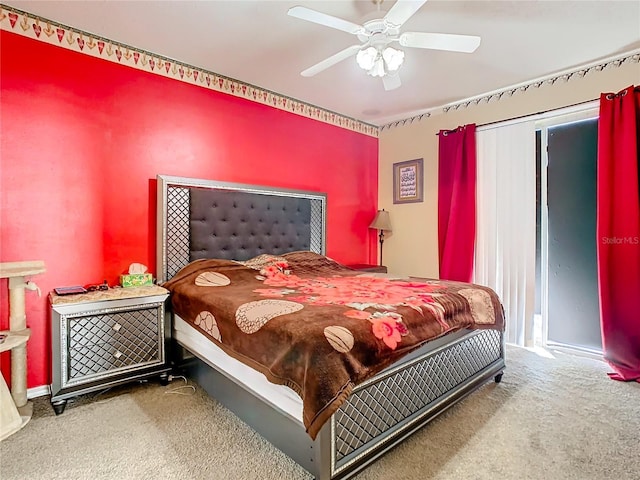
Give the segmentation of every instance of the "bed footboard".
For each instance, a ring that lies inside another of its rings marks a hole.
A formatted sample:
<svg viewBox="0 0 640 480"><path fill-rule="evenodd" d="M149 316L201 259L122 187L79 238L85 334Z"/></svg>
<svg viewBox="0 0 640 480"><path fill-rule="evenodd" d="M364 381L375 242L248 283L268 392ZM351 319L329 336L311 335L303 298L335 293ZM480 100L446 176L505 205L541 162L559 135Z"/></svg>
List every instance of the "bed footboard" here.
<svg viewBox="0 0 640 480"><path fill-rule="evenodd" d="M347 478L397 444L492 377L499 375L505 367L503 337L501 332L493 330L472 331L434 348L426 354L408 361L356 387L345 403L331 418L331 479Z"/></svg>

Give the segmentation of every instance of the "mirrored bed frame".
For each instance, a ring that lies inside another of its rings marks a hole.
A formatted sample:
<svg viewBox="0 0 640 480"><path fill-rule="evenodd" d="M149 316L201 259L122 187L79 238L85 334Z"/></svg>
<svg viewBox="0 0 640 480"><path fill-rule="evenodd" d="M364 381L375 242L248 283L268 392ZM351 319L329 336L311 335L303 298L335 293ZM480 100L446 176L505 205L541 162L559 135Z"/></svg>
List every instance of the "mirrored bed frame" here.
<svg viewBox="0 0 640 480"><path fill-rule="evenodd" d="M308 435L290 395L270 394L271 387L283 389L288 387L269 385L256 386L255 373L246 377L240 370L247 367L226 362L224 352L216 357L207 354L183 335L184 324L169 313L174 334L174 357L186 370L188 375L212 396L319 480L342 479L351 477L448 408L492 378L499 383L504 367L504 332L489 329L456 331L429 342L355 388L345 402L323 426L315 440ZM223 258L243 261L262 253L279 254L300 250L308 250L324 255L326 234L326 194L160 175L157 179L157 276L159 284L171 278L186 264L199 258ZM208 199L220 197L220 203L204 219L194 202L206 190ZM194 245L191 236L194 227L212 230L210 245ZM307 213L303 219L290 217L299 201ZM279 225L277 229L264 229L265 225Z"/></svg>

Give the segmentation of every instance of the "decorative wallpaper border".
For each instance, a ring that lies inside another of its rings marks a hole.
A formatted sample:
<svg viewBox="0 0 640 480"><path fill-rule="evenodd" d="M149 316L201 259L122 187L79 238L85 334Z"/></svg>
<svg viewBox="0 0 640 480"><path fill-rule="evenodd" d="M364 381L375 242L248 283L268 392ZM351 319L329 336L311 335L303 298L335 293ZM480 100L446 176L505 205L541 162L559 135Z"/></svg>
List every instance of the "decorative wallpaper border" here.
<svg viewBox="0 0 640 480"><path fill-rule="evenodd" d="M525 82L515 85L431 109L427 110L421 114L412 116L408 118L390 122L381 126L379 131L409 124L429 117L435 112L446 113L471 106L498 100L535 88L540 88L547 85L553 85L558 82L568 82L573 79L580 78L594 72L599 72L606 69L619 67L627 63L640 63L640 48L626 53L569 70Z"/></svg>
<svg viewBox="0 0 640 480"><path fill-rule="evenodd" d="M285 96L221 75L111 40L107 39L33 15L6 5L0 4L0 30L8 31L56 46L176 80L232 95L305 117L374 137L378 137L379 127Z"/></svg>

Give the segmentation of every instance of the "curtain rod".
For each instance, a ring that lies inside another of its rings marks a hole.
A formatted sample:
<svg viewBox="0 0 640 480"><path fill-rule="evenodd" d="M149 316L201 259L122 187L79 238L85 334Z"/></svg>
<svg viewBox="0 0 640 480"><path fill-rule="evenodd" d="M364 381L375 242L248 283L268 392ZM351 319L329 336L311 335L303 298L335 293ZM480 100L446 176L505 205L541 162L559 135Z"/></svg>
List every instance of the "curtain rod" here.
<svg viewBox="0 0 640 480"><path fill-rule="evenodd" d="M596 101L600 99L598 98L594 99L588 100L565 106L566 107L557 108L541 111L534 113L514 117L507 119L499 120L478 125L476 125L477 130L478 129L495 125L503 123L512 122L542 115L544 115L551 112L574 108L582 105L586 105ZM457 131L461 127L457 127L450 130L443 130L444 135ZM441 132L436 132L435 136L439 136Z"/></svg>

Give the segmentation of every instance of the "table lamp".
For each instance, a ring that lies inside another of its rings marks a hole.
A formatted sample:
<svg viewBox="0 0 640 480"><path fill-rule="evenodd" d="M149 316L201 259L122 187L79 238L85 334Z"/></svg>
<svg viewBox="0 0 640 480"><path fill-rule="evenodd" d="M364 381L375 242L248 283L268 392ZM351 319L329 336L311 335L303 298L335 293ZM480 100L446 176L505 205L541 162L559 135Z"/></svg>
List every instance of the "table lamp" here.
<svg viewBox="0 0 640 480"><path fill-rule="evenodd" d="M384 239L384 231L392 231L389 212L383 209L377 211L376 215L369 227L375 229L379 230L380 254L380 265L382 265L382 251Z"/></svg>

